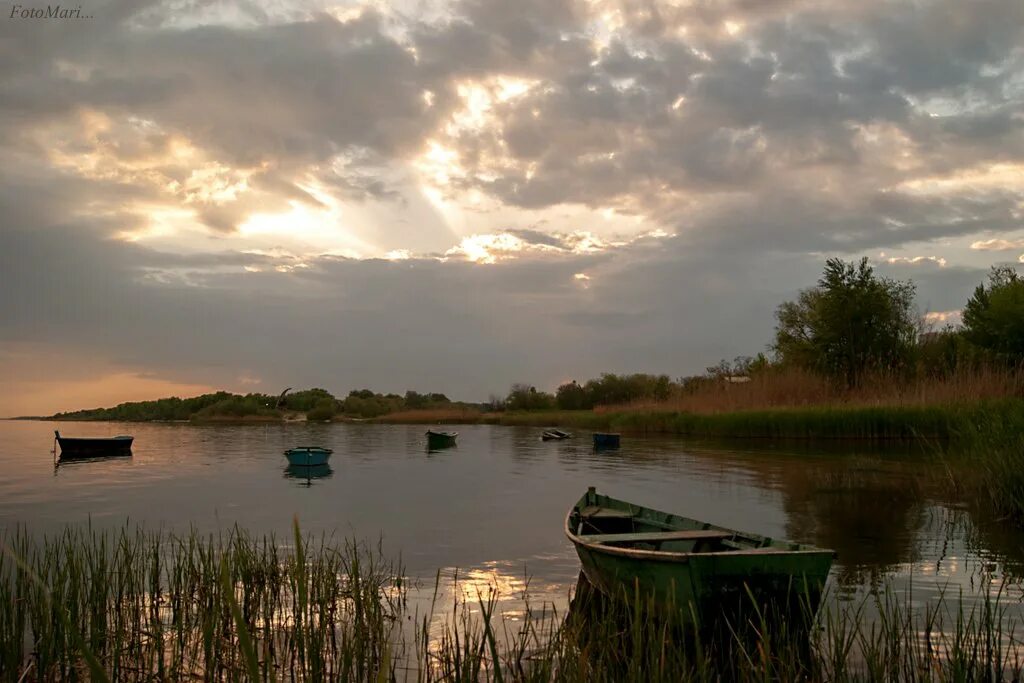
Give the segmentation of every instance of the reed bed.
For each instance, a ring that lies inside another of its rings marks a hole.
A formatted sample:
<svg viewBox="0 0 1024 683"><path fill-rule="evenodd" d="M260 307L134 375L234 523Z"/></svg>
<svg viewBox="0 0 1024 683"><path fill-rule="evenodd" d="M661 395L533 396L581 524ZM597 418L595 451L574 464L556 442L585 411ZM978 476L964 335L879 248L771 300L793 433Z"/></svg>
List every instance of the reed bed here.
<svg viewBox="0 0 1024 683"><path fill-rule="evenodd" d="M699 414L713 414L744 411L814 407L821 408L875 407L901 408L906 407L938 406L1024 397L1024 369L986 366L960 368L944 376L918 375L908 377L880 374L868 377L857 388L848 388L829 380L822 375L798 368L776 368L751 374L748 382L736 384L723 380L698 382L664 401L640 401L628 404L597 407L596 411L616 413L635 411L685 412Z"/></svg>
<svg viewBox="0 0 1024 683"><path fill-rule="evenodd" d="M1018 401L1015 412L990 411L980 414L963 426L962 440L967 445L949 457L950 464L958 468L962 475L954 483L957 493L978 505L989 508L998 516L1019 526L1024 524L1024 423L1019 417L1024 411L1024 401Z"/></svg>
<svg viewBox="0 0 1024 683"><path fill-rule="evenodd" d="M50 681L105 677L117 681L206 679L211 680L387 680L392 668L391 632L405 595L399 568L380 559L380 555L352 542L338 544L301 537L297 531L291 548L271 537L257 539L237 530L219 536L178 536L125 529L117 533L71 528L35 543L24 530L0 537L0 671L2 680Z"/></svg>
<svg viewBox="0 0 1024 683"><path fill-rule="evenodd" d="M410 614L400 566L383 561L379 551L348 541L303 538L298 532L290 545L236 531L216 536L180 536L125 529L115 533L72 528L37 542L22 530L3 537L0 576L0 681L112 680L121 681L204 679L208 680L534 682L828 680L988 681L1020 680L1023 661L1014 621L1000 604L1002 593L996 589L971 602L961 596L914 608L909 598L887 590L852 601L828 601L808 631L809 615L775 615L752 609L747 620L705 636L687 633L667 615L640 600L606 601L579 586L568 611L526 603L512 615L501 614L496 588L466 598L457 590L452 604L438 605L437 594L427 614Z"/></svg>

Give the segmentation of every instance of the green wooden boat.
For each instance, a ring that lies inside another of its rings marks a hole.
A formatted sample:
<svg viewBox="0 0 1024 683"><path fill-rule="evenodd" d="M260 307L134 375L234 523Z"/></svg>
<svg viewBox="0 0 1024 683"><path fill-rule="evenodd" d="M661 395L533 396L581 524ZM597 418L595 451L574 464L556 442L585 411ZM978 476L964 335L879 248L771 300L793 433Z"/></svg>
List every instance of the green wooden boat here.
<svg viewBox="0 0 1024 683"><path fill-rule="evenodd" d="M429 430L426 432L427 440L427 446L429 450L436 450L455 446L458 432L435 431Z"/></svg>
<svg viewBox="0 0 1024 683"><path fill-rule="evenodd" d="M816 613L835 552L785 540L778 540L717 526L600 495L592 486L567 514L565 532L576 548L586 579L605 596L633 598L637 597L680 611L685 624L707 626L722 614L735 615L737 610L748 611L756 601L759 610L767 607Z"/></svg>

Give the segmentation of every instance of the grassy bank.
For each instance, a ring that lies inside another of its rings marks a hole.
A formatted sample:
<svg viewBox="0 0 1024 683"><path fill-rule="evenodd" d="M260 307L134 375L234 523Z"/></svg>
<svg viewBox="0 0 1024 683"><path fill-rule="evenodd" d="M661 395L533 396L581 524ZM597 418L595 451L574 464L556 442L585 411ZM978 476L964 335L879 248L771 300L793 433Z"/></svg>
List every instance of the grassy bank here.
<svg viewBox="0 0 1024 683"><path fill-rule="evenodd" d="M748 438L909 440L920 439L973 442L981 433L977 425L994 424L1001 430L1024 432L1024 401L1017 399L1001 399L941 405L904 406L836 406L745 410L721 413L698 413L648 409L626 409L603 411L553 411L491 414L480 415L480 421L495 424L539 427L557 425L582 429L611 430L634 434L661 434L694 437L725 438Z"/></svg>
<svg viewBox="0 0 1024 683"><path fill-rule="evenodd" d="M654 619L638 604L618 605L578 598L567 614L528 604L503 616L496 593L485 589L467 602L431 606L426 613L410 613L402 570L361 545L296 538L288 545L239 533L216 537L178 537L134 531L111 533L71 530L37 543L21 533L1 537L5 551L0 557L0 680L51 681L77 679L130 681L202 678L207 680L488 681L869 680L995 680L1020 678L1022 647L994 597L972 609L958 600L911 610L909 598L886 593L855 603L829 603L808 637L796 638L787 621L755 617L746 627L722 630L720 637L702 640L682 638L672 620Z"/></svg>

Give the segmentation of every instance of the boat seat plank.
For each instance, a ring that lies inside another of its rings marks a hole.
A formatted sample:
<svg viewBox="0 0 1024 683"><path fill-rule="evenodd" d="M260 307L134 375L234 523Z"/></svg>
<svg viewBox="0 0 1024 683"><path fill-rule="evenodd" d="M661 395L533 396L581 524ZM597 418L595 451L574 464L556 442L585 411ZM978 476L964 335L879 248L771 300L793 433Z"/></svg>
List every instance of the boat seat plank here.
<svg viewBox="0 0 1024 683"><path fill-rule="evenodd" d="M630 519L635 516L630 511L613 508L605 508L598 506L589 506L580 509L580 516L585 519L599 518L606 519L611 518L626 519Z"/></svg>
<svg viewBox="0 0 1024 683"><path fill-rule="evenodd" d="M732 533L719 530L709 529L707 530L684 530L676 531L586 535L580 536L581 541L593 543L605 543L654 542L725 539L731 537Z"/></svg>

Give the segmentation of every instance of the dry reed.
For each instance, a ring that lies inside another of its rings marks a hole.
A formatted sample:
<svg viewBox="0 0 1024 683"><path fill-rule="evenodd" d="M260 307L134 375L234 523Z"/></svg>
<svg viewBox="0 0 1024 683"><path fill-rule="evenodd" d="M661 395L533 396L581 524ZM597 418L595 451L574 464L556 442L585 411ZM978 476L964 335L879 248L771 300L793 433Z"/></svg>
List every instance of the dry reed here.
<svg viewBox="0 0 1024 683"><path fill-rule="evenodd" d="M797 368L786 368L754 374L747 383L738 384L711 380L679 393L666 401L642 401L624 405L601 406L594 410L599 413L618 413L635 411L680 412L711 414L750 410L815 407L912 407L941 405L1024 396L1024 371L1017 369L981 368L957 371L945 377L925 377L906 379L893 376L880 375L870 378L859 387L851 389L836 385L819 375Z"/></svg>

